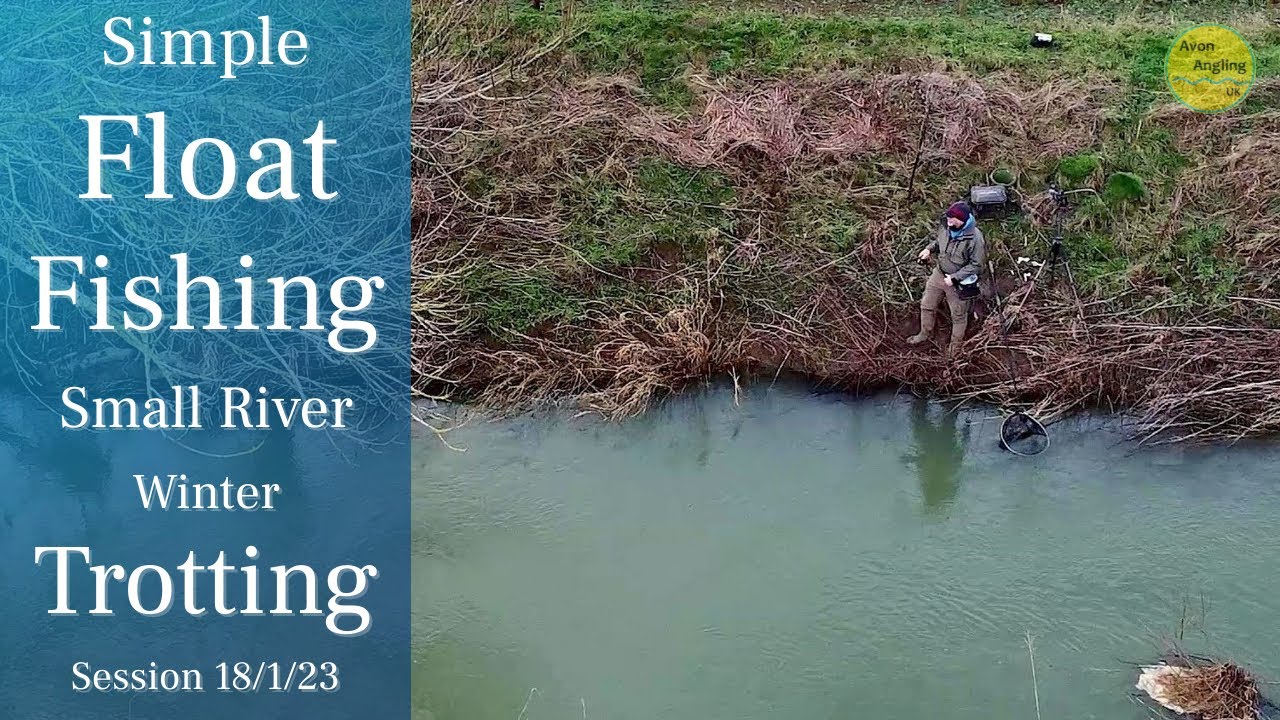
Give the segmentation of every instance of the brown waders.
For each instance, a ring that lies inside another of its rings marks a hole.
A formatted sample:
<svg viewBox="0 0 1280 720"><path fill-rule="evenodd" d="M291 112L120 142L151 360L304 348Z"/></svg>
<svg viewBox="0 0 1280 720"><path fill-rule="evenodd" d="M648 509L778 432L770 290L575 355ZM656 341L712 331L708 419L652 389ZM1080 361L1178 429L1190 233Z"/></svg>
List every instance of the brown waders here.
<svg viewBox="0 0 1280 720"><path fill-rule="evenodd" d="M957 288L946 281L941 270L935 268L929 277L920 303L921 311L920 332L907 340L912 344L918 344L929 339L934 329L937 310L944 297L948 307L951 320L951 333L948 354L953 355L957 352L966 334L971 301L960 299Z"/></svg>

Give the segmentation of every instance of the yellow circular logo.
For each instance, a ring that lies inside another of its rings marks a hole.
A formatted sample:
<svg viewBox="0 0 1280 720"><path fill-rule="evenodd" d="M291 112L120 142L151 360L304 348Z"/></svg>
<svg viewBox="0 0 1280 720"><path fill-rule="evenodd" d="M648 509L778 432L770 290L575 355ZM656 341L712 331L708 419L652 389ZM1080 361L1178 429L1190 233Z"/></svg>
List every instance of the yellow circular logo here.
<svg viewBox="0 0 1280 720"><path fill-rule="evenodd" d="M1182 103L1197 111L1213 113L1226 110L1241 102L1248 93L1254 81L1255 63L1251 48L1234 29L1219 25L1200 25L1186 31L1176 39L1170 49L1166 63L1166 75L1170 88Z"/></svg>

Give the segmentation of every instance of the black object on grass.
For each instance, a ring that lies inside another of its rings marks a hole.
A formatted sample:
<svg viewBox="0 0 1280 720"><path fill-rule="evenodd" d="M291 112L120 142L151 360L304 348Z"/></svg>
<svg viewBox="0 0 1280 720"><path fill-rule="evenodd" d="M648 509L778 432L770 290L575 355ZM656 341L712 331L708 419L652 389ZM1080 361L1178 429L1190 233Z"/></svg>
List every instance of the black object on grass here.
<svg viewBox="0 0 1280 720"><path fill-rule="evenodd" d="M1052 34L1039 32L1037 32L1032 35L1031 46L1039 48L1055 47L1055 40Z"/></svg>
<svg viewBox="0 0 1280 720"><path fill-rule="evenodd" d="M1010 197L1008 188L1000 184L971 186L968 201L975 214L980 218L998 218L1005 217L1017 211L1017 203Z"/></svg>

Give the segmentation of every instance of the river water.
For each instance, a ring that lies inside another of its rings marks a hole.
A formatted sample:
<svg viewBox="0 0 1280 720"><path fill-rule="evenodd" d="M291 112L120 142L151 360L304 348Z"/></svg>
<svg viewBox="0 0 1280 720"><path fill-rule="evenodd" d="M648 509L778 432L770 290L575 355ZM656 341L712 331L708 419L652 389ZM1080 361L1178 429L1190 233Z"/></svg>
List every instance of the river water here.
<svg viewBox="0 0 1280 720"><path fill-rule="evenodd" d="M1054 426L1052 448L1034 459L1016 458L997 449L997 414L988 408L955 411L907 396L854 399L782 385L750 389L738 403L726 387L679 398L636 420L615 424L558 413L496 422L474 419L448 436L457 452L424 433L414 445L415 719L452 720L918 718L1021 720L1044 718L1144 719L1150 713L1132 697L1136 663L1156 657L1166 641L1241 661L1264 677L1280 680L1280 572L1280 447L1137 450L1120 429L1090 418ZM1033 636L1036 682L1032 680L1027 634Z"/></svg>

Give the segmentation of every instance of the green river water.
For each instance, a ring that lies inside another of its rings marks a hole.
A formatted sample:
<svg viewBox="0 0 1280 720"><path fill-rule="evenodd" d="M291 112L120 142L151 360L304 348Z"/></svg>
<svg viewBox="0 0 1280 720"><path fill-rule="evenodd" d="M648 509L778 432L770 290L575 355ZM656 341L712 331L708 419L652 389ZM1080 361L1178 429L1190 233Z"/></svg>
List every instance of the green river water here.
<svg viewBox="0 0 1280 720"><path fill-rule="evenodd" d="M496 422L474 419L448 436L458 453L424 433L415 444L415 720L721 719L820 718L1031 720L1038 716L1025 634L1032 634L1041 717L1139 720L1152 714L1134 698L1135 663L1157 657L1165 640L1181 635L1187 649L1231 657L1265 677L1279 680L1280 447L1137 450L1118 429L1088 418L1054 426L1052 447L1038 458L1020 459L997 449L997 413L988 407L957 412L907 396L854 399L780 385L752 388L740 402L724 387L679 398L636 420L615 424L558 413Z"/></svg>

